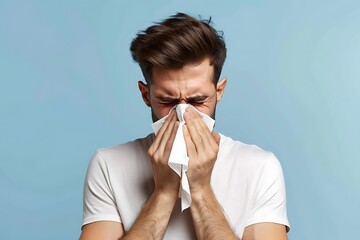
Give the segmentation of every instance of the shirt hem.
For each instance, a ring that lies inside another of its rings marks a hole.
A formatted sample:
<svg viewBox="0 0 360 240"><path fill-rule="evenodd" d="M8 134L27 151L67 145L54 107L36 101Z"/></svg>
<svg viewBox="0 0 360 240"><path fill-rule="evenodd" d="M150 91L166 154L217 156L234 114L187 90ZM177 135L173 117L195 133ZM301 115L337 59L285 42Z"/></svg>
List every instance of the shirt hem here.
<svg viewBox="0 0 360 240"><path fill-rule="evenodd" d="M264 222L280 224L286 226L286 229L288 233L290 230L290 225L288 221L283 219L266 218L259 218L257 219L250 220L246 222L245 227L247 227L254 224L261 223L266 223Z"/></svg>
<svg viewBox="0 0 360 240"><path fill-rule="evenodd" d="M94 222L103 221L112 221L121 223L119 216L111 215L102 215L100 216L92 216L84 218L82 224L81 228L82 228L86 225Z"/></svg>

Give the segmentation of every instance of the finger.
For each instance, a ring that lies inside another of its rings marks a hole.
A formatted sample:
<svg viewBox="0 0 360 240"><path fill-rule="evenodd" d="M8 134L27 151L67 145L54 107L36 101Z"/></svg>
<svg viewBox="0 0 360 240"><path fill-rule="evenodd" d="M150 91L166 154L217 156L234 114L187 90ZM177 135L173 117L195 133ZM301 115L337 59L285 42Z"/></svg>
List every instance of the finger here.
<svg viewBox="0 0 360 240"><path fill-rule="evenodd" d="M210 130L204 121L199 117L197 123L197 128L201 128L201 131L199 131L201 137L206 147L206 144L210 144L207 146L209 146L214 149L217 149L219 145L220 141L220 135L215 132Z"/></svg>
<svg viewBox="0 0 360 240"><path fill-rule="evenodd" d="M193 114L192 118L200 136L205 146L209 146L207 145L208 143L211 147L216 148L219 144L219 138L218 134L211 132L207 125L206 124L198 113L189 108L189 109L186 110L193 113Z"/></svg>
<svg viewBox="0 0 360 240"><path fill-rule="evenodd" d="M191 138L194 143L197 150L203 150L204 146L204 142L199 132L200 128L199 130L196 125L197 125L195 118L196 118L195 113L187 111L184 114L184 119L185 119L188 131Z"/></svg>
<svg viewBox="0 0 360 240"><path fill-rule="evenodd" d="M154 156L154 155L159 149L160 144L164 136L164 134L167 130L168 129L170 124L173 117L173 113L170 113L168 117L165 121L163 125L159 130L158 134L156 136L154 141L149 148L148 151L149 156Z"/></svg>
<svg viewBox="0 0 360 240"><path fill-rule="evenodd" d="M186 119L189 130L190 135L194 142L196 147L199 151L204 149L209 146L210 131L209 130L204 122L198 114L197 112L193 112L189 111L184 117L186 117Z"/></svg>
<svg viewBox="0 0 360 240"><path fill-rule="evenodd" d="M164 146L164 161L168 162L168 159L170 155L172 148L176 135L177 131L179 127L179 122L177 121L175 121L173 128L169 137L167 141L164 141L165 145Z"/></svg>
<svg viewBox="0 0 360 240"><path fill-rule="evenodd" d="M196 156L197 152L196 153L196 148L193 142L188 129L187 124L183 125L183 129L184 137L186 145L187 151L190 161Z"/></svg>
<svg viewBox="0 0 360 240"><path fill-rule="evenodd" d="M211 133L209 129L205 123L202 119L198 114L198 113L193 112L192 115L193 116L192 118L195 126L201 138L204 145L205 146L209 146L213 140Z"/></svg>
<svg viewBox="0 0 360 240"><path fill-rule="evenodd" d="M157 147L161 141L163 137L164 134L169 126L170 123L175 114L173 110L172 109L168 117L165 121L163 125L159 130L154 141L153 145Z"/></svg>
<svg viewBox="0 0 360 240"><path fill-rule="evenodd" d="M212 131L211 134L217 146L221 145L220 144L220 140L221 138L219 134L220 133L218 133L214 131Z"/></svg>
<svg viewBox="0 0 360 240"><path fill-rule="evenodd" d="M171 118L169 120L167 128L165 129L164 133L163 133L158 145L158 151L159 149L160 153L163 153L164 150L166 145L169 141L169 139L172 135L174 130L175 131L177 130L174 128L176 121L176 116L174 113ZM171 144L172 146L172 141Z"/></svg>

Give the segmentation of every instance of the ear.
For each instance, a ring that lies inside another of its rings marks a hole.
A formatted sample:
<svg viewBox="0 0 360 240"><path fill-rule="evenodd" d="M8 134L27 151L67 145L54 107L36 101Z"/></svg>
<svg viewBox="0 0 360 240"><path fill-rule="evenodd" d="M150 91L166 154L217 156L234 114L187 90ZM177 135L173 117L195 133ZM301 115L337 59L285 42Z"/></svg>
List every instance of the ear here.
<svg viewBox="0 0 360 240"><path fill-rule="evenodd" d="M141 81L138 82L138 87L141 93L141 95L145 104L149 107L151 107L150 96L150 90L148 85L147 85Z"/></svg>
<svg viewBox="0 0 360 240"><path fill-rule="evenodd" d="M224 78L222 80L218 82L216 86L217 98L217 102L219 102L220 101L222 97L226 86L227 80L228 79Z"/></svg>

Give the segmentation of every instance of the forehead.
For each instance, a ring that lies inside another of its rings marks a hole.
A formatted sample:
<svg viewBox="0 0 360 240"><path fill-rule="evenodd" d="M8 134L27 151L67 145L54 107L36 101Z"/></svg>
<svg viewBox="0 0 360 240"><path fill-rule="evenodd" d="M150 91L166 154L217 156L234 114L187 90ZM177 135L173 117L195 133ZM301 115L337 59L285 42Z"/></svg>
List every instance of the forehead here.
<svg viewBox="0 0 360 240"><path fill-rule="evenodd" d="M185 65L185 66L179 69L166 69L162 68L154 67L152 71L152 76L151 85L159 85L168 84L171 82L175 83L176 82L184 82L188 81L195 85L196 84L204 84L208 82L213 83L213 77L214 67L210 63L209 59L205 57L205 59L199 62Z"/></svg>

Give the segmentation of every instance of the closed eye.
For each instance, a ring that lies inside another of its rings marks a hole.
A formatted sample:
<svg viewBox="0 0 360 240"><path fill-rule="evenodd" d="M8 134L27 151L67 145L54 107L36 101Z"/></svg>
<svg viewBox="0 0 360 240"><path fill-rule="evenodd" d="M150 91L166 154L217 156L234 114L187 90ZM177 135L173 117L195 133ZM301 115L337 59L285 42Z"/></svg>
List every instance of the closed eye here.
<svg viewBox="0 0 360 240"><path fill-rule="evenodd" d="M159 102L159 104L167 106L174 105L178 104L176 103L178 102Z"/></svg>
<svg viewBox="0 0 360 240"><path fill-rule="evenodd" d="M199 102L195 101L197 102L189 102L189 104L194 105L201 105L205 103L203 102Z"/></svg>

